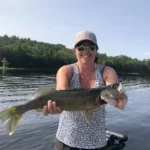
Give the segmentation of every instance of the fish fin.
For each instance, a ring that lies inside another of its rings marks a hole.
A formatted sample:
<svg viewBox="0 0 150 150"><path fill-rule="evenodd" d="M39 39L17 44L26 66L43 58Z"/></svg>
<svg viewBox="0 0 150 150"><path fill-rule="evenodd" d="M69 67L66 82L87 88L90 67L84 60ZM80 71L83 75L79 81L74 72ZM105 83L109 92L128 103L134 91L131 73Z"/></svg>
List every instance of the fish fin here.
<svg viewBox="0 0 150 150"><path fill-rule="evenodd" d="M47 87L41 87L36 90L35 91L32 95L31 98L32 100L34 97L41 96L39 95L44 94L51 91L55 91L56 89L55 88Z"/></svg>
<svg viewBox="0 0 150 150"><path fill-rule="evenodd" d="M84 115L86 120L89 125L91 125L92 121L92 117L93 109L89 110L83 111L83 115Z"/></svg>
<svg viewBox="0 0 150 150"><path fill-rule="evenodd" d="M35 111L40 112L44 111L43 110L43 109L38 108L40 109L35 109Z"/></svg>
<svg viewBox="0 0 150 150"><path fill-rule="evenodd" d="M17 111L16 107L12 107L8 109L1 112L0 113L0 120L5 123L7 128L9 132L9 135L12 135L16 129L18 125L19 121L21 118L23 114L22 113L22 112Z"/></svg>
<svg viewBox="0 0 150 150"><path fill-rule="evenodd" d="M56 89L57 88L47 87L41 87L34 92L37 93L41 94L46 93L51 91L55 91Z"/></svg>
<svg viewBox="0 0 150 150"><path fill-rule="evenodd" d="M120 93L124 93L125 91L123 88L122 84L120 82L119 85L117 89Z"/></svg>

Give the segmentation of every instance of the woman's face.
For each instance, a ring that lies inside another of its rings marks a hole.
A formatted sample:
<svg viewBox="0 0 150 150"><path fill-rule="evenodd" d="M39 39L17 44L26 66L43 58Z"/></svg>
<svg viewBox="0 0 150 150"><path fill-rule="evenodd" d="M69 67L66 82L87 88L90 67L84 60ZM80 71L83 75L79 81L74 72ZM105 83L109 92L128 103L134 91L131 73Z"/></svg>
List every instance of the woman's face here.
<svg viewBox="0 0 150 150"><path fill-rule="evenodd" d="M97 53L97 49L96 45L92 43L89 41L85 41L80 43L75 47L74 51L78 61L82 63L93 63L96 55Z"/></svg>

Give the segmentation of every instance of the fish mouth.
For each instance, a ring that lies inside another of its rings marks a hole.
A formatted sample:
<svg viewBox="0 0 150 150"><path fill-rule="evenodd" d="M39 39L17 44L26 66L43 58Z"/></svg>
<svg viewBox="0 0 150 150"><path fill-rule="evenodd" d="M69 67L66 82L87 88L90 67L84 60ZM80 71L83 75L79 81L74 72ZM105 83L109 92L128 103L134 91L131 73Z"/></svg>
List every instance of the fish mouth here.
<svg viewBox="0 0 150 150"><path fill-rule="evenodd" d="M123 87L121 83L117 83L113 84L109 86L108 85L108 89L107 86L105 90L101 92L101 99L105 101L107 103L113 106L116 106L117 104L117 97L120 93L124 93L124 91Z"/></svg>
<svg viewBox="0 0 150 150"><path fill-rule="evenodd" d="M110 105L114 106L114 108L117 104L117 101L114 99L110 99L109 97L109 99L102 96L101 97L104 101Z"/></svg>

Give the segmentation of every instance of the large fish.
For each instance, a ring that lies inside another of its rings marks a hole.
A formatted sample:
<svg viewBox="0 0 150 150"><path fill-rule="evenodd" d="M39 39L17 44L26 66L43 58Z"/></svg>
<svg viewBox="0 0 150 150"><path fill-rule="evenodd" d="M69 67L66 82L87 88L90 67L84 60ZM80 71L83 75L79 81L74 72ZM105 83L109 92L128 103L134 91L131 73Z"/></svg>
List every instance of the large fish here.
<svg viewBox="0 0 150 150"><path fill-rule="evenodd" d="M116 104L116 98L118 94L124 92L123 88L121 83L116 83L111 85L98 88L94 88L86 89L81 88L65 90L56 90L52 88L48 87L40 89L37 90L34 94L29 101L24 104L20 105L14 106L1 112L0 113L0 120L4 122L6 125L8 129L9 133L9 135L12 135L16 129L20 119L25 112L36 109L38 110L41 109L42 111L43 106L47 104L48 100L52 100L55 101L58 106L63 110L70 111L80 111L84 114L87 121L90 124L92 120L92 111L97 108L98 108L107 103L114 105Z"/></svg>

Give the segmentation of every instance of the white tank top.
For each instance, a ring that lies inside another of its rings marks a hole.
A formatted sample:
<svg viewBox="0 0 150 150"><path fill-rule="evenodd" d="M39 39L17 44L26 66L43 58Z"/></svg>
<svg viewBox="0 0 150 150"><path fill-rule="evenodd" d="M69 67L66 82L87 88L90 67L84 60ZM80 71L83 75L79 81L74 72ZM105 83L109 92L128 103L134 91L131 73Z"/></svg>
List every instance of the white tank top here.
<svg viewBox="0 0 150 150"><path fill-rule="evenodd" d="M81 112L75 111L64 111L60 114L60 118L58 128L56 135L56 138L65 144L71 147L81 148L88 149L100 148L106 145L106 139L105 120L105 106L100 107L102 108L98 108L93 111L92 118L92 124L89 126L85 119L85 118ZM77 64L75 62L74 68L72 71L73 74L70 83L69 88L71 89L76 88L80 88L79 75ZM96 74L96 82L94 87L100 87L103 85L104 85L102 76L103 72L102 74L103 71L99 69L99 65L95 64Z"/></svg>

